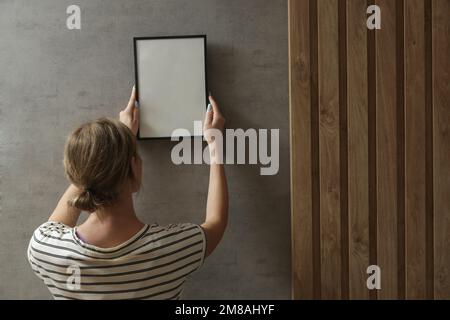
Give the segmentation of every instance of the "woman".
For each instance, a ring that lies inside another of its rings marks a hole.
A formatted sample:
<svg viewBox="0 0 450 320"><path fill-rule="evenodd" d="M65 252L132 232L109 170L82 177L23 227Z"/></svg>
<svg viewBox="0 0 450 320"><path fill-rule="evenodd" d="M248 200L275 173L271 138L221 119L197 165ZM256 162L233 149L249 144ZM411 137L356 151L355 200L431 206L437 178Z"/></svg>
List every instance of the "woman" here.
<svg viewBox="0 0 450 320"><path fill-rule="evenodd" d="M134 87L127 108L120 112L120 121L104 118L82 125L71 133L66 142L63 161L66 175L71 184L60 200L48 221L35 230L28 248L28 259L34 271L45 283L55 299L179 299L188 276L200 268L207 256L211 254L221 240L227 224L228 198L226 179L223 166L215 157L220 155L211 154L210 178L206 209L206 216L204 224L182 223L165 226L144 223L137 218L134 208L132 194L138 191L141 185L142 161L138 153L136 141L139 119L139 110L135 105L135 92ZM217 129L223 131L225 121L214 99L210 96L210 101L204 122L205 137L211 150L215 149L214 141L208 133ZM90 212L89 217L82 225L76 226L81 211Z"/></svg>

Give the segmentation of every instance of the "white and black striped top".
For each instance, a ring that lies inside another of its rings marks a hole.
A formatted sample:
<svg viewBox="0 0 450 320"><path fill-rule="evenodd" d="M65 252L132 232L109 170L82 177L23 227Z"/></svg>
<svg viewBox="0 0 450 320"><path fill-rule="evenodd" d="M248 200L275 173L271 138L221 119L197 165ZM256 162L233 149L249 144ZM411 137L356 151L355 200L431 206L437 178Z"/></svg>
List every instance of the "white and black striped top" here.
<svg viewBox="0 0 450 320"><path fill-rule="evenodd" d="M205 234L201 226L192 223L174 224L162 227L157 224L145 225L137 234L127 241L115 247L106 249L84 243L76 234L75 229L58 222L46 222L36 229L30 241L28 248L28 259L35 273L43 280L55 299L179 299L188 276L203 265L206 247L206 239Z"/></svg>

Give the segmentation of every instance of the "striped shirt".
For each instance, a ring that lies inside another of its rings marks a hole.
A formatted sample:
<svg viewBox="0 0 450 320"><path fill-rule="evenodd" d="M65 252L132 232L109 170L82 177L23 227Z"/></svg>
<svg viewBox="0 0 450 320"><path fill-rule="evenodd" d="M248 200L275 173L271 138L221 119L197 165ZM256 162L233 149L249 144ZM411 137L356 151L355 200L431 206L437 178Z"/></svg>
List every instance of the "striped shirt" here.
<svg viewBox="0 0 450 320"><path fill-rule="evenodd" d="M83 242L77 235L75 229L61 223L49 221L43 224L36 229L31 239L27 250L29 263L36 274L46 285L55 299L179 299L188 276L201 267L204 261L206 246L206 239L204 231L199 225L191 223L171 224L167 226L151 225L146 224L140 231L127 241L113 248L100 248Z"/></svg>

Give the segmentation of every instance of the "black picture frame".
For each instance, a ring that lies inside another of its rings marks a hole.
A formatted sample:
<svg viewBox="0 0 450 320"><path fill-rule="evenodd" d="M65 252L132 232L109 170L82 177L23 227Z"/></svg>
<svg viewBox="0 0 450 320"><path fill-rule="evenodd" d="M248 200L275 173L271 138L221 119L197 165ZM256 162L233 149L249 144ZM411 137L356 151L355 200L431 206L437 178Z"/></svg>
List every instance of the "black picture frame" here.
<svg viewBox="0 0 450 320"><path fill-rule="evenodd" d="M139 101L139 87L138 78L137 55L137 42L143 40L173 39L199 38L203 38L204 42L204 60L205 82L205 94L206 106L208 105L209 101L208 97L209 95L208 83L207 78L208 74L207 69L207 34L200 34L198 35L183 35L161 36L135 37L133 37L134 64L135 82L136 101L140 102ZM164 140L171 139L171 136L165 137L140 137L140 131L138 128L137 136L137 140ZM183 136L183 138L202 138L202 136L196 135L189 136Z"/></svg>

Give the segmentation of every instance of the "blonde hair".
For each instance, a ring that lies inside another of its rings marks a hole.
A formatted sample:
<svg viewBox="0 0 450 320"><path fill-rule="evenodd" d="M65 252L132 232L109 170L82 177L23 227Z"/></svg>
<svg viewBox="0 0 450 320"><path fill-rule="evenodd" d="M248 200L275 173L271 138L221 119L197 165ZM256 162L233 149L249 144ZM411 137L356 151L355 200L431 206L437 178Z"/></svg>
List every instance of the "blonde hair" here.
<svg viewBox="0 0 450 320"><path fill-rule="evenodd" d="M97 120L81 125L68 136L65 146L63 163L66 177L82 191L76 198L68 200L68 204L83 211L92 212L102 207L110 205L117 199L127 178L134 178L131 168L131 158L138 155L137 150L136 140L130 129L120 121L108 118L101 118Z"/></svg>

